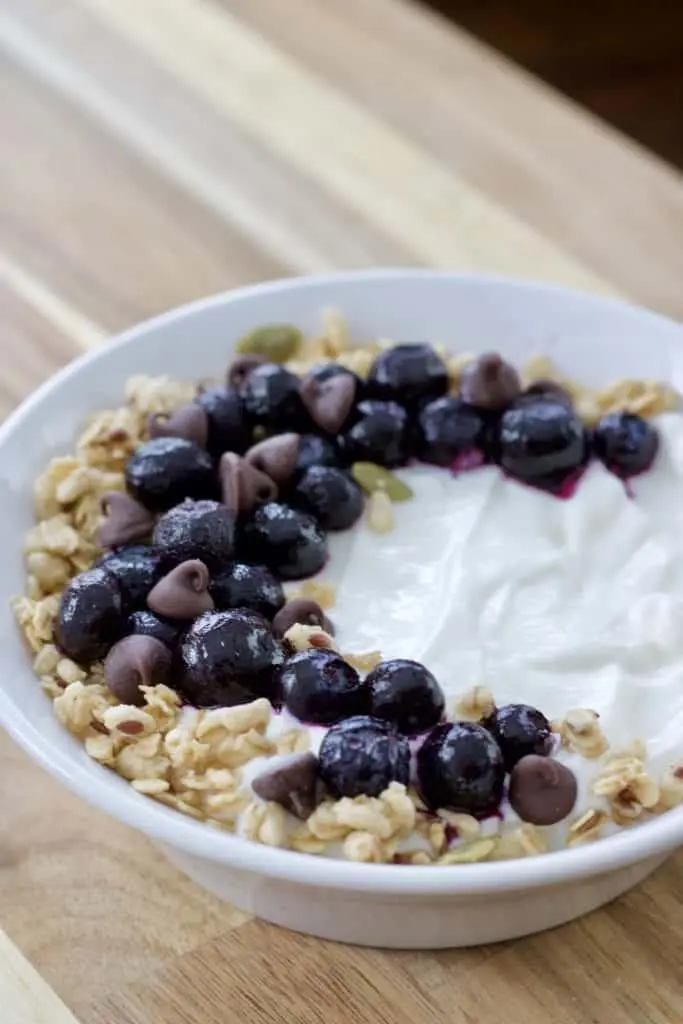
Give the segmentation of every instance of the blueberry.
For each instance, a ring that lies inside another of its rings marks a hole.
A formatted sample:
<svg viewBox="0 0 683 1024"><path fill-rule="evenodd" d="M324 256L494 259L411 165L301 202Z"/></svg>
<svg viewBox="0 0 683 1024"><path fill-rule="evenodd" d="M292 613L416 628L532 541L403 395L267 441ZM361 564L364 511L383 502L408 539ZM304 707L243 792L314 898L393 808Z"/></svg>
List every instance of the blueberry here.
<svg viewBox="0 0 683 1024"><path fill-rule="evenodd" d="M307 420L299 392L300 381L297 376L278 364L272 363L265 363L252 371L241 386L241 395L245 411L253 424L257 424L278 432L302 430Z"/></svg>
<svg viewBox="0 0 683 1024"><path fill-rule="evenodd" d="M140 609L131 613L126 619L124 631L126 635L136 634L152 637L162 642L170 649L174 649L181 634L183 627L182 623L163 618L146 609Z"/></svg>
<svg viewBox="0 0 683 1024"><path fill-rule="evenodd" d="M267 566L282 579L297 579L313 575L323 568L327 558L327 544L325 536L314 517L278 502L268 502L258 507L243 528L240 543L240 549L250 561Z"/></svg>
<svg viewBox="0 0 683 1024"><path fill-rule="evenodd" d="M598 423L593 435L594 452L610 471L622 478L627 478L647 470L653 464L659 448L659 436L655 428L647 421L638 415L625 412L616 412L606 416Z"/></svg>
<svg viewBox="0 0 683 1024"><path fill-rule="evenodd" d="M316 365L308 372L307 376L321 383L339 376L347 376L353 379L356 386L356 391L357 401L360 397L364 387L364 383L361 378L349 369L335 362L329 362Z"/></svg>
<svg viewBox="0 0 683 1024"><path fill-rule="evenodd" d="M117 549L106 555L96 564L115 577L119 587L125 613L144 606L148 593L164 573L163 561L160 552L150 545L132 545Z"/></svg>
<svg viewBox="0 0 683 1024"><path fill-rule="evenodd" d="M445 396L429 403L420 411L415 427L415 452L417 457L428 463L457 469L464 460L483 461L486 453L489 421L481 411L465 403L460 398Z"/></svg>
<svg viewBox="0 0 683 1024"><path fill-rule="evenodd" d="M408 456L408 419L406 410L394 402L366 400L358 404L355 413L355 424L341 437L342 452L347 462L366 461L390 467L395 467L405 462Z"/></svg>
<svg viewBox="0 0 683 1024"><path fill-rule="evenodd" d="M299 441L299 448L295 473L295 478L301 477L306 470L315 465L334 467L339 467L341 463L340 453L335 445L331 440L315 434L301 434Z"/></svg>
<svg viewBox="0 0 683 1024"><path fill-rule="evenodd" d="M252 436L246 417L241 397L235 388L219 386L207 388L194 399L207 413L208 421L208 433L207 450L215 459L228 450L242 455L252 443Z"/></svg>
<svg viewBox="0 0 683 1024"><path fill-rule="evenodd" d="M101 566L84 572L74 578L68 583L61 596L55 631L58 645L65 654L78 663L86 664L105 657L110 648L124 635L124 622L121 595L115 578Z"/></svg>
<svg viewBox="0 0 683 1024"><path fill-rule="evenodd" d="M241 608L250 609L271 620L285 603L285 595L280 581L263 565L236 563L212 576L209 590L218 609Z"/></svg>
<svg viewBox="0 0 683 1024"><path fill-rule="evenodd" d="M324 782L335 797L379 796L394 780L408 786L410 766L410 747L407 739L394 730L390 723L368 716L358 716L341 721L331 727L324 737L319 753L319 772Z"/></svg>
<svg viewBox="0 0 683 1024"><path fill-rule="evenodd" d="M259 697L276 698L275 672L284 660L283 649L274 636L267 621L257 614L245 609L217 612L206 612L195 620L184 635L179 645L180 687L187 700L196 707L229 706L249 702Z"/></svg>
<svg viewBox="0 0 683 1024"><path fill-rule="evenodd" d="M492 734L502 752L506 771L510 771L521 758L532 754L543 756L548 755L552 749L551 727L549 721L539 710L524 704L512 704L498 708L482 723Z"/></svg>
<svg viewBox="0 0 683 1024"><path fill-rule="evenodd" d="M329 650L311 649L299 652L287 660L279 672L279 682L285 706L291 714L303 722L326 725L331 725L343 719L366 713L369 709L368 688L361 680L356 670L338 654Z"/></svg>
<svg viewBox="0 0 683 1024"><path fill-rule="evenodd" d="M140 445L127 462L125 473L127 487L131 495L152 512L162 512L189 498L200 499L217 497L218 484L213 461L208 453L193 442L175 437L165 436L155 438Z"/></svg>
<svg viewBox="0 0 683 1024"><path fill-rule="evenodd" d="M415 735L430 729L440 721L444 713L445 701L444 695L435 677L420 662L404 659L395 659L379 663L367 676L365 681L370 691L370 712L374 717L391 722L402 734Z"/></svg>
<svg viewBox="0 0 683 1024"><path fill-rule="evenodd" d="M232 512L224 504L209 500L196 501L186 500L164 514L156 524L153 534L153 541L163 558L164 564L167 568L189 559L200 559L210 568L224 566L233 555L235 520Z"/></svg>
<svg viewBox="0 0 683 1024"><path fill-rule="evenodd" d="M417 762L420 791L429 808L436 810L441 807L478 816L486 816L496 811L502 798L505 772L502 753L490 732L481 725L463 722L439 725L430 733L418 752Z"/></svg>
<svg viewBox="0 0 683 1024"><path fill-rule="evenodd" d="M587 443L582 422L573 410L562 401L548 395L542 395L535 399L523 398L507 409L501 416L499 434L500 464L509 475L525 482L551 491L559 488L566 477L586 463Z"/></svg>
<svg viewBox="0 0 683 1024"><path fill-rule="evenodd" d="M296 487L292 499L293 503L311 513L325 530L344 530L353 525L363 513L364 499L361 490L348 474L339 469L322 466L313 466L306 471Z"/></svg>
<svg viewBox="0 0 683 1024"><path fill-rule="evenodd" d="M419 343L399 344L380 353L370 369L366 383L367 393L371 397L387 401L394 401L412 410L423 403L445 394L449 386L448 372L443 360L430 345Z"/></svg>

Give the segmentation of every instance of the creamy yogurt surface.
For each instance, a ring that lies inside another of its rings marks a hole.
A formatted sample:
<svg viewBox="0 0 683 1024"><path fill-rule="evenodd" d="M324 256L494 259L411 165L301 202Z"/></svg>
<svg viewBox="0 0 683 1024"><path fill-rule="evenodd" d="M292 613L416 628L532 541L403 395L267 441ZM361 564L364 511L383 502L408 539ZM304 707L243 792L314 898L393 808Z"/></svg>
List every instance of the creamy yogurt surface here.
<svg viewBox="0 0 683 1024"><path fill-rule="evenodd" d="M647 742L649 768L659 771L683 749L683 415L669 414L656 419L662 445L653 469L626 484L593 461L570 498L559 499L506 478L493 466L455 476L444 470L418 465L397 472L414 490L414 499L394 505L396 529L384 535L371 532L361 520L352 530L330 535L330 561L320 578L336 585L336 603L331 612L342 652L380 651L382 658L413 658L425 664L438 678L450 709L459 695L477 683L489 687L498 703L529 703L551 718L560 718L571 708L592 708L600 714L600 723L613 751L639 737ZM588 790L605 759L590 760L562 751L558 755L579 777L579 798L575 812L601 804ZM312 746L317 749L324 730L316 728Z"/></svg>

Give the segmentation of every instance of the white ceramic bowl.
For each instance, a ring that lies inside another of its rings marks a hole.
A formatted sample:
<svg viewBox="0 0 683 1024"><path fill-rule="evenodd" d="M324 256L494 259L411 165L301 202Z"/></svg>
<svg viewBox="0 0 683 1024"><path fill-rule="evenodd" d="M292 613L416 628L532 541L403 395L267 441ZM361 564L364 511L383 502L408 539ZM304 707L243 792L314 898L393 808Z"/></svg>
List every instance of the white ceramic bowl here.
<svg viewBox="0 0 683 1024"><path fill-rule="evenodd" d="M605 903L646 877L683 839L683 807L647 824L584 847L523 860L448 867L421 867L369 865L312 857L255 844L216 831L135 793L122 779L88 759L79 743L59 725L34 676L6 600L23 590L22 537L32 520L32 481L52 456L69 450L85 413L120 402L124 380L133 373L166 374L193 379L222 372L230 359L234 339L259 322L286 321L311 331L318 326L320 309L332 305L344 310L356 338L389 337L441 341L459 351L497 349L517 361L542 351L589 385L624 376L651 376L671 381L683 390L683 330L675 323L625 304L525 282L408 270L352 273L265 284L198 302L138 326L99 350L71 364L41 388L0 427L0 480L4 526L0 535L0 639L3 655L0 677L0 721L35 760L85 799L150 837L185 872L219 897L270 921L327 938L376 946L426 948L468 945L507 939L560 924Z"/></svg>

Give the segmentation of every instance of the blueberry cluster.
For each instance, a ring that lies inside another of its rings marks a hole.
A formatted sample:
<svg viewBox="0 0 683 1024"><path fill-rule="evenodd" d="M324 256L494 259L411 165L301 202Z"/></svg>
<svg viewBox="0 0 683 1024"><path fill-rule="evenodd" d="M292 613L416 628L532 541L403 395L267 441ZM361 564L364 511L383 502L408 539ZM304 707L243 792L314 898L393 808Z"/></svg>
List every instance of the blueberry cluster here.
<svg viewBox="0 0 683 1024"><path fill-rule="evenodd" d="M523 390L517 371L494 353L480 357L466 368L459 396L451 396L444 360L427 344L404 344L378 354L365 381L336 363L315 367L303 380L280 364L253 353L239 357L230 368L226 385L210 387L169 418L151 417L148 438L129 459L125 473L127 493L106 496L100 542L109 550L93 568L74 578L63 592L57 623L57 641L67 655L83 665L104 658L106 680L122 701L141 702L143 685L166 682L196 707L233 705L264 696L305 722L329 726L315 766L316 777L335 796L378 795L392 780L408 784L411 753L409 737L426 734L417 756L419 784L426 804L485 815L497 810L508 773L510 799L526 821L552 817L568 804L573 789L557 764L548 775L549 727L542 713L519 704L499 709L490 720L477 725L444 723L444 696L427 668L407 659L382 662L364 679L336 652L315 649L293 654L282 639L287 625L297 622L331 627L320 608L310 601L286 602L282 582L317 574L327 559L326 532L350 528L362 514L364 499L350 469L357 463L393 468L415 459L456 471L491 462L517 480L556 493L594 456L621 478L646 470L656 456L659 436L644 419L622 412L605 417L591 433L585 429L564 389L548 381ZM525 808L533 782L541 793L555 793L554 811ZM310 762L305 767L308 807L311 791ZM292 780L279 778L269 784L286 788Z"/></svg>

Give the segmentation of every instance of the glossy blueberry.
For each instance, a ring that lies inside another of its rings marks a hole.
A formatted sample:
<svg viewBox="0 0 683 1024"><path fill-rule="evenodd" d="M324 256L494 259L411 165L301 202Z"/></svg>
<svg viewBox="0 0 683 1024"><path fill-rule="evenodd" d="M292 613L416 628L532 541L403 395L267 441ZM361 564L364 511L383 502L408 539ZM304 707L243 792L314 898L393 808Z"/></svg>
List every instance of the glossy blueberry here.
<svg viewBox="0 0 683 1024"><path fill-rule="evenodd" d="M214 464L210 455L193 442L180 438L165 436L152 439L140 445L127 462L125 473L127 488L131 495L152 512L163 512L187 498L201 499L217 497L218 485Z"/></svg>
<svg viewBox="0 0 683 1024"><path fill-rule="evenodd" d="M256 613L243 609L217 612L206 612L194 621L182 638L178 649L180 684L183 694L190 703L197 707L230 706L249 702L259 697L277 700L276 671L284 660L283 649L274 636L267 621Z"/></svg>
<svg viewBox="0 0 683 1024"><path fill-rule="evenodd" d="M419 413L415 426L415 452L418 458L430 464L458 469L468 463L483 462L488 453L488 435L490 418L477 409L467 404L457 397L445 396L428 403Z"/></svg>
<svg viewBox="0 0 683 1024"><path fill-rule="evenodd" d="M364 497L359 487L348 474L337 468L321 466L313 466L306 471L296 487L292 499L293 503L313 515L324 530L345 530L352 526L361 516L364 508Z"/></svg>
<svg viewBox="0 0 683 1024"><path fill-rule="evenodd" d="M169 567L189 559L200 559L211 569L226 565L232 556L234 544L235 520L233 513L223 504L209 500L196 501L187 500L168 511L158 520L153 533L153 541L162 556L165 566Z"/></svg>
<svg viewBox="0 0 683 1024"><path fill-rule="evenodd" d="M331 725L343 719L366 713L369 707L368 688L361 680L356 670L338 654L330 650L310 649L298 653L289 658L279 671L278 678L285 706L290 713L303 722L326 725Z"/></svg>
<svg viewBox="0 0 683 1024"><path fill-rule="evenodd" d="M235 563L212 576L209 590L218 609L241 608L250 609L271 620L285 603L285 597L282 584L265 565L253 564Z"/></svg>
<svg viewBox="0 0 683 1024"><path fill-rule="evenodd" d="M355 423L341 438L340 444L343 455L348 464L358 461L365 461L389 467L395 467L405 462L409 454L408 433L408 417L405 409L396 403L372 400L365 400L358 404L355 413Z"/></svg>
<svg viewBox="0 0 683 1024"><path fill-rule="evenodd" d="M128 616L125 623L124 635L136 634L149 636L162 642L170 649L174 649L183 629L183 624L178 622L163 618L146 609L138 609Z"/></svg>
<svg viewBox="0 0 683 1024"><path fill-rule="evenodd" d="M445 808L482 817L495 812L502 798L505 772L502 753L490 732L482 726L464 722L442 724L432 730L418 752L417 759L419 787L424 800L431 809Z"/></svg>
<svg viewBox="0 0 683 1024"><path fill-rule="evenodd" d="M124 612L129 612L144 606L148 593L164 573L163 560L160 551L149 545L131 545L124 548L117 549L105 555L97 564L115 577L118 584L123 604Z"/></svg>
<svg viewBox="0 0 683 1024"><path fill-rule="evenodd" d="M448 390L449 382L447 369L443 360L430 345L419 343L408 343L386 349L377 356L370 370L366 383L367 394L371 397L386 401L393 401L410 409L415 409L421 404L445 394Z"/></svg>
<svg viewBox="0 0 683 1024"><path fill-rule="evenodd" d="M344 720L331 727L324 737L319 753L319 771L322 779L333 795L338 797L379 796L394 780L408 786L410 765L410 748L407 738L401 735L387 722L364 715Z"/></svg>
<svg viewBox="0 0 683 1024"><path fill-rule="evenodd" d="M593 436L593 445L595 453L610 471L622 478L627 478L649 469L656 457L659 447L659 434L654 426L638 415L625 412L618 412L607 415L597 424Z"/></svg>
<svg viewBox="0 0 683 1024"><path fill-rule="evenodd" d="M535 401L524 397L502 413L499 430L500 464L509 475L530 484L549 490L557 490L567 476L584 465L587 454L587 442L582 422L573 410L562 401L547 395L541 395Z"/></svg>
<svg viewBox="0 0 683 1024"><path fill-rule="evenodd" d="M207 413L208 421L208 433L207 450L215 459L227 451L243 454L252 442L252 435L245 413L241 397L235 388L219 386L213 386L200 393L195 400Z"/></svg>
<svg viewBox="0 0 683 1024"><path fill-rule="evenodd" d="M243 527L240 544L240 551L249 561L259 564L264 564L282 579L298 579L313 575L323 568L327 558L327 543L325 535L314 518L287 505L277 502L269 502L258 507Z"/></svg>
<svg viewBox="0 0 683 1024"><path fill-rule="evenodd" d="M273 363L266 363L257 367L251 372L242 385L240 391L245 411L251 422L277 432L294 431L300 432L308 421L299 393L300 379L281 365Z"/></svg>
<svg viewBox="0 0 683 1024"><path fill-rule="evenodd" d="M506 771L510 772L514 766L521 758L531 754L547 756L553 748L550 723L543 713L533 707L523 704L512 704L498 708L482 723L493 735L502 753Z"/></svg>
<svg viewBox="0 0 683 1024"><path fill-rule="evenodd" d="M299 448L295 473L295 479L300 477L312 466L321 466L338 467L342 464L340 454L336 445L329 439L316 434L301 434L299 441Z"/></svg>
<svg viewBox="0 0 683 1024"><path fill-rule="evenodd" d="M82 573L71 580L62 593L56 623L56 637L59 648L69 657L82 665L105 657L108 651L124 635L124 621L121 595L115 578L103 568L97 567Z"/></svg>
<svg viewBox="0 0 683 1024"><path fill-rule="evenodd" d="M379 663L367 676L365 681L370 691L370 713L375 717L392 723L402 734L415 735L430 729L440 721L444 713L445 701L444 695L435 677L420 663L406 659L395 659Z"/></svg>

